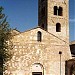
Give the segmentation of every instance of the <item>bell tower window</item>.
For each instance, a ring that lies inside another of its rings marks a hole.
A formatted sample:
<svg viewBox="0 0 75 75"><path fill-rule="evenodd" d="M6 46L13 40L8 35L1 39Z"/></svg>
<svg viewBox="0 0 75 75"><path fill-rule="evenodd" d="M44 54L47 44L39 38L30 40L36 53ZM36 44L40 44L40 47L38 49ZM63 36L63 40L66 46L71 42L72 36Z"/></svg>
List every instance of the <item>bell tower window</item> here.
<svg viewBox="0 0 75 75"><path fill-rule="evenodd" d="M63 8L61 7L58 8L57 6L54 6L54 15L63 16Z"/></svg>
<svg viewBox="0 0 75 75"><path fill-rule="evenodd" d="M59 15L57 13L58 7L56 6L54 6L54 15Z"/></svg>
<svg viewBox="0 0 75 75"><path fill-rule="evenodd" d="M39 30L38 32L37 35L37 41L40 42L41 42L42 38L42 34Z"/></svg>
<svg viewBox="0 0 75 75"><path fill-rule="evenodd" d="M61 32L61 25L62 24L58 23L56 25L56 32Z"/></svg>
<svg viewBox="0 0 75 75"><path fill-rule="evenodd" d="M63 15L63 8L61 7L59 7L58 11L58 15L61 16Z"/></svg>

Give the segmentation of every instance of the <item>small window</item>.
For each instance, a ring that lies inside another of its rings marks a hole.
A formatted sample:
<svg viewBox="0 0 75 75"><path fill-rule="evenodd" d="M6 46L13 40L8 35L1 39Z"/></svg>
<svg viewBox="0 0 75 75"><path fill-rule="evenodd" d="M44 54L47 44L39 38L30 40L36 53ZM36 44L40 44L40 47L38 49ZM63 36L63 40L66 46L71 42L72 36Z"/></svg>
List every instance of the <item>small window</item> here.
<svg viewBox="0 0 75 75"><path fill-rule="evenodd" d="M62 24L58 23L56 25L56 32L61 32L61 25Z"/></svg>
<svg viewBox="0 0 75 75"><path fill-rule="evenodd" d="M59 15L57 13L58 9L57 6L54 6L54 15Z"/></svg>
<svg viewBox="0 0 75 75"><path fill-rule="evenodd" d="M38 31L37 36L37 41L41 42L42 34L40 31Z"/></svg>
<svg viewBox="0 0 75 75"><path fill-rule="evenodd" d="M61 16L63 15L63 11L62 7L59 7L58 11L58 15Z"/></svg>

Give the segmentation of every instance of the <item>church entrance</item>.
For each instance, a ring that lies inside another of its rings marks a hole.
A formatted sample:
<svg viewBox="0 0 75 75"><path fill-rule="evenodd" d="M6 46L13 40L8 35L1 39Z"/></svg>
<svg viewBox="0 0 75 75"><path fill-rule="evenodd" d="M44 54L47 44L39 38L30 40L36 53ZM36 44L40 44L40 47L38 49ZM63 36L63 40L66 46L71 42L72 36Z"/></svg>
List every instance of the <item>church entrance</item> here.
<svg viewBox="0 0 75 75"><path fill-rule="evenodd" d="M32 75L44 75L44 70L43 65L42 65L39 63L34 63L31 67Z"/></svg>
<svg viewBox="0 0 75 75"><path fill-rule="evenodd" d="M32 75L42 75L42 72L32 72Z"/></svg>

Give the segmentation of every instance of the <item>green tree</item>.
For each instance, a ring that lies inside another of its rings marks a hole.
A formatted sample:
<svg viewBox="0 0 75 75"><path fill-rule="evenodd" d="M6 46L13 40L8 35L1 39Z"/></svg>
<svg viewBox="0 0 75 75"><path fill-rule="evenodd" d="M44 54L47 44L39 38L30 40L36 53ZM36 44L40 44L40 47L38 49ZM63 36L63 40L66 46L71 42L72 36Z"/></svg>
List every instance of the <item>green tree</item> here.
<svg viewBox="0 0 75 75"><path fill-rule="evenodd" d="M3 75L4 68L5 69L3 65L6 63L4 62L6 62L11 58L11 54L10 50L12 49L12 45L10 44L9 43L9 42L11 38L11 32L10 34L11 28L9 26L8 22L5 20L7 20L7 16L6 18L5 14L3 14L2 10L3 12L3 7L0 6L0 75ZM8 40L9 40L9 41L8 42Z"/></svg>

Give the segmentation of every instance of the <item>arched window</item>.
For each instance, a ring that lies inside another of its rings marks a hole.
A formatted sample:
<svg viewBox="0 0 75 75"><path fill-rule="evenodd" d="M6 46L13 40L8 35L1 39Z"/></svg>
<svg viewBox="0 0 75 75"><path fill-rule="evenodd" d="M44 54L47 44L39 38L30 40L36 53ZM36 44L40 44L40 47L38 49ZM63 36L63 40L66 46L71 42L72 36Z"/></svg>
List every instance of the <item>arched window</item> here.
<svg viewBox="0 0 75 75"><path fill-rule="evenodd" d="M41 42L42 34L40 31L38 31L37 36L37 41Z"/></svg>
<svg viewBox="0 0 75 75"><path fill-rule="evenodd" d="M63 15L63 8L61 7L59 7L58 11L58 15L61 16Z"/></svg>
<svg viewBox="0 0 75 75"><path fill-rule="evenodd" d="M63 8L61 7L58 8L57 6L54 6L54 15L63 16Z"/></svg>
<svg viewBox="0 0 75 75"><path fill-rule="evenodd" d="M54 15L58 15L57 12L58 11L58 7L56 6L54 6Z"/></svg>
<svg viewBox="0 0 75 75"><path fill-rule="evenodd" d="M61 25L62 24L58 23L56 25L56 32L61 32Z"/></svg>

